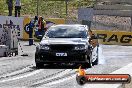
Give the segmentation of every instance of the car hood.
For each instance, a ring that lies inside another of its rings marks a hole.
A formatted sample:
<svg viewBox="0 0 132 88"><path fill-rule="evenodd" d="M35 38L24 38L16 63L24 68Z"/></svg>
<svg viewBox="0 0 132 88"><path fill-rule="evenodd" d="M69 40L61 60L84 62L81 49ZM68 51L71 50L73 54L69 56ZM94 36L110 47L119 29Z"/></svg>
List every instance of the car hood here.
<svg viewBox="0 0 132 88"><path fill-rule="evenodd" d="M74 45L79 44L84 44L88 43L88 39L84 38L46 38L42 40L41 40L40 44L44 45L57 44L76 44Z"/></svg>

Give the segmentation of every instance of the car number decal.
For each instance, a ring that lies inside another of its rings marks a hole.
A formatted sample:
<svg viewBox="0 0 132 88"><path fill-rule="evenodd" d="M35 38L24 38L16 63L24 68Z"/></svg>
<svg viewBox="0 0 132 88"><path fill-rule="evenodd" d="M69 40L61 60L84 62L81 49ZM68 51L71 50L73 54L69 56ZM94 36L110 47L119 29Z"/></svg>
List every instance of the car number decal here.
<svg viewBox="0 0 132 88"><path fill-rule="evenodd" d="M56 53L56 56L67 56L67 53Z"/></svg>

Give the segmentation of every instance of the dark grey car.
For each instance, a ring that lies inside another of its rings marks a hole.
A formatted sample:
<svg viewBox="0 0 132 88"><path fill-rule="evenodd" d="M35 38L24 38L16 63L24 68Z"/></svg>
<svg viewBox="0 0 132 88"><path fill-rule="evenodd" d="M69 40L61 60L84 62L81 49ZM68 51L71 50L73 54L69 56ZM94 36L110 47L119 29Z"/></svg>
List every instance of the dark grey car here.
<svg viewBox="0 0 132 88"><path fill-rule="evenodd" d="M38 67L39 68L44 66L44 64L48 64L59 63L57 64L63 63L67 64L70 63L81 64L86 67L91 67L93 63L94 64L97 64L98 58L97 54L96 53L96 57L97 58L92 58L92 50L93 50L90 44L89 43L90 34L89 36L88 32L88 27L85 25L56 25L51 27L50 27L46 33L45 34L38 46L36 48L35 59L36 67ZM94 61L92 60L94 59Z"/></svg>

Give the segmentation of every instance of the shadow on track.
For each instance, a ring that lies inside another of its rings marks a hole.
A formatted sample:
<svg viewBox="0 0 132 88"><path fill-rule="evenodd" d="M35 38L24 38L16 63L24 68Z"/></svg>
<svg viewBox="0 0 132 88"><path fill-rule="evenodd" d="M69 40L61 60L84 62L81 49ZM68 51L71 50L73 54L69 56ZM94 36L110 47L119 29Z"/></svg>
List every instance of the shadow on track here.
<svg viewBox="0 0 132 88"><path fill-rule="evenodd" d="M44 67L38 68L35 66L31 67L31 68L36 70L37 69L78 69L80 65L81 64L76 65L78 64L45 64L47 65L42 66Z"/></svg>

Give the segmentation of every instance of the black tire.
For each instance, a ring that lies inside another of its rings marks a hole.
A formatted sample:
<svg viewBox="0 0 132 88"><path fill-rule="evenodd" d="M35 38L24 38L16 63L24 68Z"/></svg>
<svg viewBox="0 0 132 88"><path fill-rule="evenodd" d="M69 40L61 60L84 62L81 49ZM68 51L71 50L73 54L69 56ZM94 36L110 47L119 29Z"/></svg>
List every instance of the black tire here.
<svg viewBox="0 0 132 88"><path fill-rule="evenodd" d="M88 64L90 69L91 67L92 69L93 64L92 63L92 58L91 60L92 56L91 54L88 59L89 60L89 64Z"/></svg>
<svg viewBox="0 0 132 88"><path fill-rule="evenodd" d="M35 57L36 68L43 68L44 66L44 64L40 62L39 61L38 63L36 59L39 58L37 54L38 53L35 53Z"/></svg>
<svg viewBox="0 0 132 88"><path fill-rule="evenodd" d="M36 68L43 68L44 66L44 64L42 63L37 63L36 61Z"/></svg>
<svg viewBox="0 0 132 88"><path fill-rule="evenodd" d="M92 66L91 56L85 55L86 64L85 62L84 64L84 68L91 68Z"/></svg>
<svg viewBox="0 0 132 88"><path fill-rule="evenodd" d="M93 65L98 65L98 57L93 63Z"/></svg>
<svg viewBox="0 0 132 88"><path fill-rule="evenodd" d="M15 56L18 55L18 51L15 51Z"/></svg>
<svg viewBox="0 0 132 88"><path fill-rule="evenodd" d="M93 65L98 65L99 62L98 57L98 46L97 49L97 57L95 61L91 63L93 63Z"/></svg>
<svg viewBox="0 0 132 88"><path fill-rule="evenodd" d="M6 52L4 52L4 57L7 57L8 56Z"/></svg>

